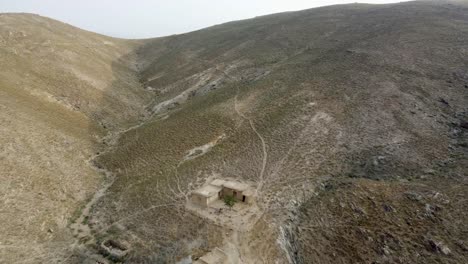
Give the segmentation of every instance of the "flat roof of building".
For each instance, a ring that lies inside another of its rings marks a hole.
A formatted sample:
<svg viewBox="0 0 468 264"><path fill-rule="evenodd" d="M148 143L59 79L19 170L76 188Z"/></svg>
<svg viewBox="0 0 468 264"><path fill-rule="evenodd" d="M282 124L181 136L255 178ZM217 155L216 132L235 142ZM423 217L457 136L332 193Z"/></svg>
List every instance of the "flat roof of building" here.
<svg viewBox="0 0 468 264"><path fill-rule="evenodd" d="M254 196L255 192L255 190L253 189L249 189L245 191L244 190L243 195L248 196Z"/></svg>
<svg viewBox="0 0 468 264"><path fill-rule="evenodd" d="M231 181L227 181L222 185L225 187L236 190L240 191L244 191L248 189L249 187L249 185L243 183Z"/></svg>
<svg viewBox="0 0 468 264"><path fill-rule="evenodd" d="M218 192L222 190L222 186L206 185L194 191L193 193L206 197L210 197L216 195L217 195Z"/></svg>
<svg viewBox="0 0 468 264"><path fill-rule="evenodd" d="M223 186L225 184L226 180L218 179L217 179L213 181L209 184L216 186Z"/></svg>
<svg viewBox="0 0 468 264"><path fill-rule="evenodd" d="M194 194L200 195L206 197L211 197L218 194L223 188L227 188L238 191L243 192L245 193L243 194L251 197L254 193L251 186L247 184L235 181L219 179L215 179L217 180L214 180L210 183L193 191L193 195Z"/></svg>
<svg viewBox="0 0 468 264"><path fill-rule="evenodd" d="M247 184L235 181L227 180L217 179L213 181L209 184L212 185L222 187L224 187L240 191L244 191L248 189L250 187Z"/></svg>

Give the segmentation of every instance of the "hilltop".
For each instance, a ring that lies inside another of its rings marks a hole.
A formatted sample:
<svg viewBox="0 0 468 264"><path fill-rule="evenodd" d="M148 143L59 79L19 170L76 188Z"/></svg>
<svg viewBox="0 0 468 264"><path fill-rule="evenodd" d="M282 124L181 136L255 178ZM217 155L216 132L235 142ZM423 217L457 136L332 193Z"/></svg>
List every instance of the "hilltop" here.
<svg viewBox="0 0 468 264"><path fill-rule="evenodd" d="M18 217L21 221L4 226L0 261L21 262L26 251L41 246L28 262L49 262L122 261L129 263L173 263L189 258L196 259L219 248L232 263L465 263L468 259L466 233L468 85L468 6L463 2L416 1L389 5L356 4L331 6L271 15L219 25L190 33L146 40L120 40L97 35L43 17L16 14L0 15L3 66L0 84L2 114L2 138L10 147L1 152L8 200L1 216L4 223ZM257 211L248 230L214 223L185 207L191 193L214 178L237 179L255 185ZM129 251L123 259L116 259L102 251L104 241L112 241Z"/></svg>

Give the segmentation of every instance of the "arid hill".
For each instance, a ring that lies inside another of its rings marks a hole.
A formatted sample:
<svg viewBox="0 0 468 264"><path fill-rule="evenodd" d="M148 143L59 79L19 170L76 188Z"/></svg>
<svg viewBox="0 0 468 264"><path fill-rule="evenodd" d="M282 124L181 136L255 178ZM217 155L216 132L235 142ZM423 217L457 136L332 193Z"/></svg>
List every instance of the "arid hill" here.
<svg viewBox="0 0 468 264"><path fill-rule="evenodd" d="M2 198L0 205L0 263L56 262L64 259L69 247L74 241L67 226L74 215L80 214L80 208L97 191L104 177L87 162L99 151L102 138L108 133L137 122L144 113L144 105L150 101L150 93L141 88L130 53L138 43L110 38L87 32L51 19L29 14L0 14L0 194Z"/></svg>
<svg viewBox="0 0 468 264"><path fill-rule="evenodd" d="M1 206L0 262L125 263L186 263L216 251L223 252L227 263L468 263L467 217L468 128L468 5L462 1L416 1L386 5L355 4L334 6L277 14L224 24L185 34L146 40L118 40L83 31L45 18L24 14L0 14L1 58L0 100L2 127L0 157L2 169L0 191L5 197ZM256 196L256 212L245 226L218 224L186 207L191 192L215 178L229 178L254 183Z"/></svg>

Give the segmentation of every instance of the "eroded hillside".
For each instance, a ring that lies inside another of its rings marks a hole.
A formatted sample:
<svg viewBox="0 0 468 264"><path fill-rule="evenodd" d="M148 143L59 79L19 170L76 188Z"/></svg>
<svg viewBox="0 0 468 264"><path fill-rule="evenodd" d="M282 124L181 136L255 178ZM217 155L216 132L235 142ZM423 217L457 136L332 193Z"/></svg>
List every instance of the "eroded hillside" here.
<svg viewBox="0 0 468 264"><path fill-rule="evenodd" d="M124 76L131 76L132 84L121 105L97 107L91 111L78 111L85 118L96 118L91 113L107 113L97 120L116 133L109 133L108 144L93 161L111 180L100 188L97 196L81 211L72 246L66 245L66 262L77 263L97 261L136 263L169 263L198 258L216 250L224 252L228 263L464 263L468 260L466 233L466 195L468 112L468 8L464 2L436 2L422 1L387 5L342 5L278 14L225 24L190 33L162 38L130 42L117 41L126 55L112 57L114 83L129 82ZM214 178L229 178L252 182L255 187L257 212L247 226L217 224L186 208L190 193ZM126 255L119 257L103 250L103 246L125 249ZM112 89L127 91L125 87L115 88L111 84L102 94L112 95Z"/></svg>
<svg viewBox="0 0 468 264"><path fill-rule="evenodd" d="M440 221L466 223L465 205L456 201L465 196L466 172L466 129L460 125L467 119L467 8L461 5L427 2L412 2L385 6L362 5L335 6L269 16L225 24L187 34L149 41L138 50L142 80L147 89L153 90L157 96L151 107L153 116L141 126L123 135L114 151L100 157L99 162L117 175L116 181L95 207L90 225L99 238L126 241L132 245L127 262L175 262L189 255L196 259L216 247L224 249L232 263L292 263L331 262L338 257L344 262L450 261L461 263L466 259L464 231L458 224L432 225L425 223L431 219L411 220L405 222L376 220L367 214L386 214L399 221L424 209L399 192L428 192L449 197L452 204L445 206L436 201L427 201L428 208L441 208ZM256 182L260 218L251 231L230 230L206 220L184 209L189 192L202 185L208 177L230 177ZM371 209L359 199L380 192L382 188L395 189L395 194L379 197ZM327 203L340 204L355 211L356 222L348 221L346 211L321 211ZM347 196L344 190L328 193L328 187L343 183L358 187ZM192 149L214 142L210 149L193 159L185 159ZM379 235L379 229L386 230L381 243L370 248L362 241ZM451 252L446 255L432 242L447 245ZM346 224L344 231L339 228L332 220ZM362 228L372 235L358 235ZM390 236L397 247L385 242ZM312 217L310 211L322 213Z"/></svg>
<svg viewBox="0 0 468 264"><path fill-rule="evenodd" d="M83 205L98 189L105 177L91 167L89 161L102 149L101 142L106 133L128 126L138 121L145 105L149 100L149 93L142 88L138 80L131 52L137 43L109 38L81 30L47 18L28 14L0 14L0 21L0 135L0 195L2 199L0 206L0 263L36 263L55 262L65 259L74 240L67 227Z"/></svg>

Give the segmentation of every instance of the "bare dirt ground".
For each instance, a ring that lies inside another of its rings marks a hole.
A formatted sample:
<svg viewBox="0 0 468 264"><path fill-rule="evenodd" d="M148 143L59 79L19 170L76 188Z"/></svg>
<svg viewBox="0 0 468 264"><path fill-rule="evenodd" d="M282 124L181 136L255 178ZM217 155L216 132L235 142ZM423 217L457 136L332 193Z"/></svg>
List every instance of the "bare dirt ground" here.
<svg viewBox="0 0 468 264"><path fill-rule="evenodd" d="M127 65L132 56L127 54L134 48L136 43L118 40L84 31L66 24L36 15L28 14L0 14L0 55L1 59L0 104L1 111L0 148L0 197L4 197L0 204L0 219L4 224L0 230L0 263L54 263L67 260L75 240L68 226L81 214L81 210L99 188L103 175L89 166L88 160L101 150L100 140L108 130L131 125L141 112L140 105L146 102L145 92L137 89L139 84L131 66Z"/></svg>
<svg viewBox="0 0 468 264"><path fill-rule="evenodd" d="M82 263L100 258L108 262L145 263L174 263L198 258L219 247L235 263L466 263L466 192L468 113L467 6L461 2L416 1L389 5L343 5L279 14L225 24L191 33L141 41L133 54L115 61L100 74L114 80L98 93L91 87L109 79L86 75L95 72L80 65L74 73L78 78L56 78L64 72L47 73L22 84L23 90L15 90L15 76L27 76L11 70L0 79L2 97L0 118L9 124L0 130L7 135L1 158L9 162L7 184L0 190L20 190L21 197L7 191L5 223L19 215L18 226L6 226L0 249L9 253L7 260L23 259L33 264L53 256L52 262ZM255 182L257 186L257 206L236 221L236 211L226 213L227 219L214 214L200 215L186 208L187 194L215 176ZM32 93L37 97L46 97L47 105L62 101L76 113L49 120L40 108L32 109L25 103L14 113L8 112L14 102L33 102L23 95L36 82L46 90ZM17 58L20 45L3 51L12 69L25 67L30 60ZM101 248L107 241L128 246L128 254L122 257L112 256ZM23 205L40 200L37 191L51 193L44 202L51 211L27 211ZM95 166L108 173L109 185L99 185L100 175L85 162L91 157ZM50 127L62 129L80 140L57 140ZM42 213L45 219L55 219L56 225L26 217ZM106 45L103 62L112 61L112 45ZM56 226L66 226L67 219L78 219L77 224L58 232ZM92 239L76 239L71 236L80 229ZM42 244L33 257L24 257L24 252ZM28 32L18 32L13 35L23 43ZM61 87L81 87L64 94L60 94ZM25 147L12 156L4 155L18 146ZM25 222L35 224L36 229L20 229ZM42 173L48 168L61 168L46 176ZM37 124L40 117L46 125L26 126L27 122ZM16 237L11 228L22 232L22 240ZM40 159L56 150L54 159ZM38 174L37 180L26 186L27 180ZM7 128L18 128L20 136L15 138L15 131ZM30 149L42 150L29 157ZM58 155L71 158L65 164ZM22 245L30 237L38 241ZM68 127L67 120L81 125ZM82 153L76 151L80 145L86 146ZM36 143L28 141L28 135L33 135ZM32 165L20 167L18 161Z"/></svg>
<svg viewBox="0 0 468 264"><path fill-rule="evenodd" d="M247 238L246 234L250 232L261 216L261 212L255 204L244 204L240 202L235 204L232 208L229 208L220 200L213 203L207 209L201 209L200 207L189 204L188 203L187 208L196 214L206 219L216 225L221 227L220 232L222 232L223 242L217 247L212 249L206 254L210 254L218 248L224 253L226 259L226 263L258 263L258 258L248 253L250 250L246 238Z"/></svg>

